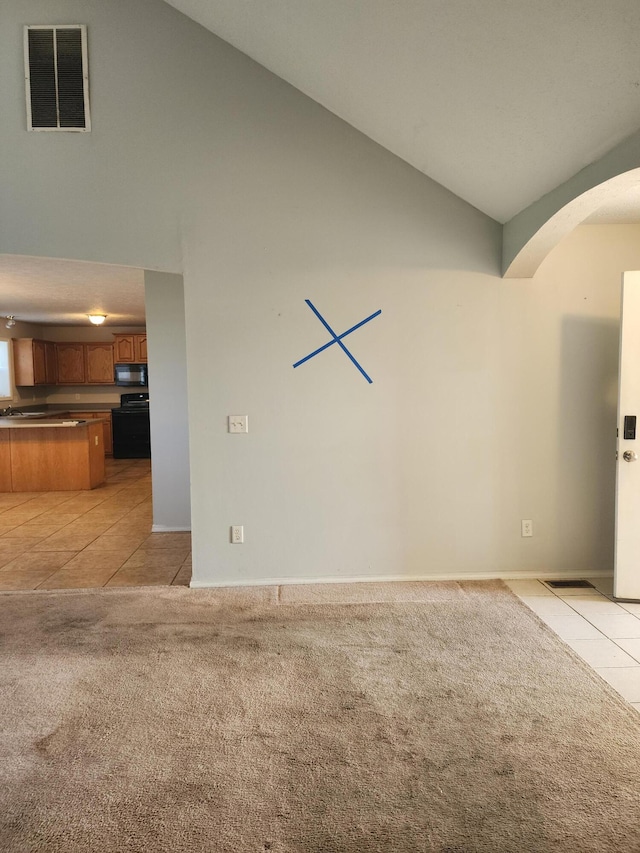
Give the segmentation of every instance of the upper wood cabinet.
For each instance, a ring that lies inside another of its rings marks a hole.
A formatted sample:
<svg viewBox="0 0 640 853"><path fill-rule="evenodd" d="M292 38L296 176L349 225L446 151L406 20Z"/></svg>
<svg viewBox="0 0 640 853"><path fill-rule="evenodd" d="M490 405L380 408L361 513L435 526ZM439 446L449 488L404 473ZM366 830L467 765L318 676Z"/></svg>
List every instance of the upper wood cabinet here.
<svg viewBox="0 0 640 853"><path fill-rule="evenodd" d="M47 370L47 342L30 338L13 339L14 377L16 386L31 386L51 384L56 380L49 377Z"/></svg>
<svg viewBox="0 0 640 853"><path fill-rule="evenodd" d="M61 343L56 343L57 379L57 384L91 384L114 385L114 368L113 345L107 342L91 343Z"/></svg>
<svg viewBox="0 0 640 853"><path fill-rule="evenodd" d="M13 340L14 369L15 385L20 386L53 385L80 385L84 384L107 385L115 385L113 344L109 342L86 343L82 342L53 342L27 338Z"/></svg>
<svg viewBox="0 0 640 853"><path fill-rule="evenodd" d="M88 384L114 384L114 360L113 345L109 343L89 343L85 345L86 353L86 380Z"/></svg>
<svg viewBox="0 0 640 853"><path fill-rule="evenodd" d="M57 363L55 343L47 341L45 344L45 360L47 384L57 384Z"/></svg>
<svg viewBox="0 0 640 853"><path fill-rule="evenodd" d="M146 334L142 335L136 335L136 362L145 363L147 362L147 338Z"/></svg>
<svg viewBox="0 0 640 853"><path fill-rule="evenodd" d="M131 363L135 362L135 344L133 335L114 335L114 363Z"/></svg>
<svg viewBox="0 0 640 853"><path fill-rule="evenodd" d="M87 380L86 377L86 367L85 344L81 343L56 342L56 349L57 373L57 384L85 384Z"/></svg>
<svg viewBox="0 0 640 853"><path fill-rule="evenodd" d="M114 337L114 359L115 363L147 363L147 338L146 334L134 334L122 335L116 334Z"/></svg>

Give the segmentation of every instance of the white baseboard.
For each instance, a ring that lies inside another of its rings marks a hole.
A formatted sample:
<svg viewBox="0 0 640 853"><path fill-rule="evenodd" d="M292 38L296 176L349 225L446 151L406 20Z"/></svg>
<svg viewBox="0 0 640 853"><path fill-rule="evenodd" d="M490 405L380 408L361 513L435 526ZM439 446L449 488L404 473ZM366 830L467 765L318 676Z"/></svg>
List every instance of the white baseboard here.
<svg viewBox="0 0 640 853"><path fill-rule="evenodd" d="M176 532L191 532L191 528L188 526L167 526L163 525L153 524L151 531L153 533Z"/></svg>
<svg viewBox="0 0 640 853"><path fill-rule="evenodd" d="M546 580L553 579L585 579L591 577L606 577L613 576L613 570L589 570L585 571L573 570L556 571L492 572L470 573L447 573L416 575L411 576L403 575L335 577L325 576L310 578L269 578L245 580L208 581L192 580L190 584L191 588L216 588L225 587L276 586L296 584L353 583L436 581L446 581L538 579Z"/></svg>

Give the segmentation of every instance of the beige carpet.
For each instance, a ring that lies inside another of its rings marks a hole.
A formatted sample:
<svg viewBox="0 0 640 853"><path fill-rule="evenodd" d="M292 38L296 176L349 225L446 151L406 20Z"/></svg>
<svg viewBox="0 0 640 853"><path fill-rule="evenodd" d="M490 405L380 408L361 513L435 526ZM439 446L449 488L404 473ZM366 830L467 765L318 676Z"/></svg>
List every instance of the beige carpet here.
<svg viewBox="0 0 640 853"><path fill-rule="evenodd" d="M499 583L407 585L401 602L335 604L338 590L323 595L312 590L233 592L162 588L112 591L7 593L0 596L0 721L0 849L5 853L241 852L308 853L588 853L640 852L640 718Z"/></svg>

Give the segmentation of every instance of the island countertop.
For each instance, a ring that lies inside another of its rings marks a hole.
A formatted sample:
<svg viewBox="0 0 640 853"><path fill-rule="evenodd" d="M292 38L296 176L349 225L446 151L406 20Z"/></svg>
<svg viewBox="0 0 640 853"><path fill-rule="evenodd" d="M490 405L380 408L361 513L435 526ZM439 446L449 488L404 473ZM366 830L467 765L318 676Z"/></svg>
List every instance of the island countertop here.
<svg viewBox="0 0 640 853"><path fill-rule="evenodd" d="M97 418L91 420L67 418L61 419L52 418L30 417L10 416L8 417L0 417L0 429L44 428L69 428L83 426L89 423L101 423L107 419Z"/></svg>
<svg viewBox="0 0 640 853"><path fill-rule="evenodd" d="M102 419L82 420L42 418L21 418L13 416L0 419L0 492L62 491L92 489L105 481L104 433Z"/></svg>

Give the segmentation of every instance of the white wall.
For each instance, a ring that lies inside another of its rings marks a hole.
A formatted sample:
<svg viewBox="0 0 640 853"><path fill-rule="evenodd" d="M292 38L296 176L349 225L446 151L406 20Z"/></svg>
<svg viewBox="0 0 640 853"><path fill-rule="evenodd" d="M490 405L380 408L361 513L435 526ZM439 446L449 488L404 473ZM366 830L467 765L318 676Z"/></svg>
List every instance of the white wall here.
<svg viewBox="0 0 640 853"><path fill-rule="evenodd" d="M572 230L599 210L617 202L635 191L640 175L640 132L636 131L601 157L581 169L574 175L521 211L505 224L503 232L503 270L508 277L532 276L543 259L555 245Z"/></svg>
<svg viewBox="0 0 640 853"><path fill-rule="evenodd" d="M610 569L610 479L603 455L587 461L581 450L608 453L612 353L616 350L614 286L625 263L587 238L579 245L590 266L556 253L532 281L503 281L500 272L500 226L397 159L225 44L158 1L89 3L72 0L7 0L0 11L0 93L6 151L0 198L0 251L86 259L183 272L186 319L195 583L202 584L321 578L464 576ZM87 22L89 29L93 129L91 134L27 134L24 129L20 25L25 22ZM293 362L327 341L327 333L303 302L309 297L339 333L379 308L384 313L345 341L375 381L369 386L336 345L294 371ZM228 435L227 414L249 414L249 435ZM231 524L245 525L245 545L229 545ZM535 537L520 538L520 518L533 518ZM69 210L61 218L57 204L63 187ZM582 430L575 444L574 423Z"/></svg>
<svg viewBox="0 0 640 853"><path fill-rule="evenodd" d="M105 325L98 327L90 325L88 321L86 325L61 326L43 325L38 326L38 338L51 341L80 342L113 342L115 334L144 334L146 326L119 326Z"/></svg>
<svg viewBox="0 0 640 853"><path fill-rule="evenodd" d="M520 483L518 499L523 518L534 518L535 539L529 541L531 555L538 565L553 571L555 567L578 571L612 570L613 560L617 385L621 280L623 270L637 269L640 262L640 225L597 226L580 226L553 249L531 282L514 282L518 294L524 285L522 312L527 321L513 327L513 352L518 354L511 368L518 373L522 389L513 388L513 415L526 426L513 467Z"/></svg>
<svg viewBox="0 0 640 853"><path fill-rule="evenodd" d="M187 380L183 282L180 275L146 271L145 276L145 303L149 359L153 500L153 531L191 530Z"/></svg>

